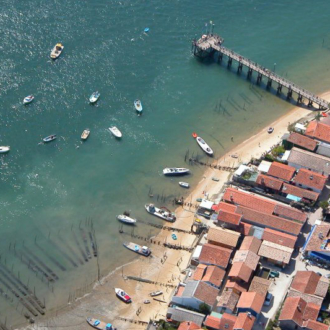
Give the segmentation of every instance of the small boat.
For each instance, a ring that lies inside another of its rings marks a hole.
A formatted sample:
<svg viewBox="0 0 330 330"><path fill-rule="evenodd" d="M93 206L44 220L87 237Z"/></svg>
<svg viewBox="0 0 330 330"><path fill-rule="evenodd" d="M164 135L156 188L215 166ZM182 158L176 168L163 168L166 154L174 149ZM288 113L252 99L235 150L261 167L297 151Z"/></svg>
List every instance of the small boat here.
<svg viewBox="0 0 330 330"><path fill-rule="evenodd" d="M109 131L117 138L121 138L122 137L122 133L121 132L116 126L111 126L113 127L109 127Z"/></svg>
<svg viewBox="0 0 330 330"><path fill-rule="evenodd" d="M30 95L26 97L23 99L23 104L27 104L31 103L34 99L34 96L32 95Z"/></svg>
<svg viewBox="0 0 330 330"><path fill-rule="evenodd" d="M218 182L220 181L220 179L216 177L212 177L212 180Z"/></svg>
<svg viewBox="0 0 330 330"><path fill-rule="evenodd" d="M48 136L44 138L43 137L43 142L47 143L52 141L56 139L57 137L55 134L53 135Z"/></svg>
<svg viewBox="0 0 330 330"><path fill-rule="evenodd" d="M97 102L100 96L100 94L97 90L96 92L93 92L89 99L89 102L92 103L92 104Z"/></svg>
<svg viewBox="0 0 330 330"><path fill-rule="evenodd" d="M148 33L150 30L147 26L144 30L145 33Z"/></svg>
<svg viewBox="0 0 330 330"><path fill-rule="evenodd" d="M83 140L87 140L87 138L88 138L90 134L90 130L88 128L84 130L81 135L81 139Z"/></svg>
<svg viewBox="0 0 330 330"><path fill-rule="evenodd" d="M121 215L119 215L118 214L117 219L122 222L128 224L132 224L134 225L137 221L136 219L129 217L129 214L125 214L125 213Z"/></svg>
<svg viewBox="0 0 330 330"><path fill-rule="evenodd" d="M176 234L173 233L171 236L173 240L177 240L177 238Z"/></svg>
<svg viewBox="0 0 330 330"><path fill-rule="evenodd" d="M134 252L147 257L150 256L151 252L151 251L148 247L144 246L141 246L132 242L124 242L123 245L124 246L128 249Z"/></svg>
<svg viewBox="0 0 330 330"><path fill-rule="evenodd" d="M270 135L274 130L274 128L273 127L269 127L267 131Z"/></svg>
<svg viewBox="0 0 330 330"><path fill-rule="evenodd" d="M189 183L185 182L179 182L179 185L184 188L189 188L190 187Z"/></svg>
<svg viewBox="0 0 330 330"><path fill-rule="evenodd" d="M145 207L146 211L149 213L162 219L171 222L175 222L176 219L175 214L164 208L158 208L156 207L152 204L146 204Z"/></svg>
<svg viewBox="0 0 330 330"><path fill-rule="evenodd" d="M136 111L140 114L142 113L143 109L142 104L140 100L136 99L134 102L134 104Z"/></svg>
<svg viewBox="0 0 330 330"><path fill-rule="evenodd" d="M161 291L153 291L155 292L151 292L150 295L152 297L158 296L163 294L163 292Z"/></svg>
<svg viewBox="0 0 330 330"><path fill-rule="evenodd" d="M237 157L238 159L238 155L236 154L232 154L231 157L236 159Z"/></svg>
<svg viewBox="0 0 330 330"><path fill-rule="evenodd" d="M112 324L103 322L99 320L94 318L89 318L89 316L86 320L89 325L96 329L101 330L114 330Z"/></svg>
<svg viewBox="0 0 330 330"><path fill-rule="evenodd" d="M211 156L213 155L213 151L204 140L195 133L193 133L193 137L195 138L197 142L204 152Z"/></svg>
<svg viewBox="0 0 330 330"><path fill-rule="evenodd" d="M119 288L115 288L115 292L118 298L119 298L126 303L131 303L132 301L130 296L123 290Z"/></svg>
<svg viewBox="0 0 330 330"><path fill-rule="evenodd" d="M322 112L321 115L324 117L328 117L328 114L326 112Z"/></svg>
<svg viewBox="0 0 330 330"><path fill-rule="evenodd" d="M150 304L150 300L146 300L145 299L144 304Z"/></svg>
<svg viewBox="0 0 330 330"><path fill-rule="evenodd" d="M0 153L6 153L10 151L10 146L0 146Z"/></svg>
<svg viewBox="0 0 330 330"><path fill-rule="evenodd" d="M166 176L173 176L184 175L189 173L189 169L185 168L166 168L163 170L163 174Z"/></svg>
<svg viewBox="0 0 330 330"><path fill-rule="evenodd" d="M61 54L64 48L64 47L61 43L57 43L53 49L52 50L50 56L53 59L57 59Z"/></svg>

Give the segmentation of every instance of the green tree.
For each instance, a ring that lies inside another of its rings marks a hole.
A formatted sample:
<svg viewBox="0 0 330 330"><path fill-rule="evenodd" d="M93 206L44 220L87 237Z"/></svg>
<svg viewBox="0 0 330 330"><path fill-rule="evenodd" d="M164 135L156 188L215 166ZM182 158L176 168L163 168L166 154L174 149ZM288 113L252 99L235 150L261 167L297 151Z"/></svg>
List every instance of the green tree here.
<svg viewBox="0 0 330 330"><path fill-rule="evenodd" d="M325 201L321 201L320 200L319 205L323 210L326 210L327 209L329 205L328 201L324 200Z"/></svg>
<svg viewBox="0 0 330 330"><path fill-rule="evenodd" d="M207 315L210 314L210 308L206 303L202 303L199 305L199 309L200 313Z"/></svg>

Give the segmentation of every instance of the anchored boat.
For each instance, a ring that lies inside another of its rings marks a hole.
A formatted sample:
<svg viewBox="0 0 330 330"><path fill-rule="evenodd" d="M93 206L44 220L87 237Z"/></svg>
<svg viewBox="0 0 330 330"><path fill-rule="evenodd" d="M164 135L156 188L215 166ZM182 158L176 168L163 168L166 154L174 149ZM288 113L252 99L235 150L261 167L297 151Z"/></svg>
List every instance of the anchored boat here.
<svg viewBox="0 0 330 330"><path fill-rule="evenodd" d="M155 292L151 292L150 295L152 297L158 296L163 294L163 292L161 291L153 291Z"/></svg>
<svg viewBox="0 0 330 330"><path fill-rule="evenodd" d="M166 168L163 170L163 174L167 176L175 176L184 175L189 173L189 169L185 168Z"/></svg>
<svg viewBox="0 0 330 330"><path fill-rule="evenodd" d="M121 138L122 137L122 133L121 132L116 126L111 126L113 127L109 127L109 131L117 138Z"/></svg>
<svg viewBox="0 0 330 330"><path fill-rule="evenodd" d="M90 130L88 128L84 130L81 135L81 139L83 140L87 140L87 138L88 138L90 134Z"/></svg>
<svg viewBox="0 0 330 330"><path fill-rule="evenodd" d="M6 153L10 151L10 146L0 146L0 153Z"/></svg>
<svg viewBox="0 0 330 330"><path fill-rule="evenodd" d="M92 103L92 104L97 102L100 96L100 94L97 90L96 92L93 92L89 99L90 103Z"/></svg>
<svg viewBox="0 0 330 330"><path fill-rule="evenodd" d="M26 97L23 99L23 104L27 104L31 103L34 99L34 96L32 95L30 95Z"/></svg>
<svg viewBox="0 0 330 330"><path fill-rule="evenodd" d="M112 324L103 322L97 319L88 317L86 320L89 325L96 329L101 330L114 330Z"/></svg>
<svg viewBox="0 0 330 330"><path fill-rule="evenodd" d="M210 147L202 138L197 135L197 133L193 133L192 135L196 140L196 141L205 153L206 153L211 156L213 155L213 151Z"/></svg>
<svg viewBox="0 0 330 330"><path fill-rule="evenodd" d="M143 109L142 104L140 100L136 99L134 102L134 104L136 111L140 114L142 113Z"/></svg>
<svg viewBox="0 0 330 330"><path fill-rule="evenodd" d="M128 212L124 212L124 214L120 215L117 216L117 219L122 222L127 224L131 224L133 225L138 221L135 219L130 217Z"/></svg>
<svg viewBox="0 0 330 330"><path fill-rule="evenodd" d="M119 298L126 303L131 303L132 301L130 296L123 290L119 288L115 288L115 292L118 298Z"/></svg>
<svg viewBox="0 0 330 330"><path fill-rule="evenodd" d="M175 214L163 207L162 208L158 208L156 207L152 204L147 204L146 203L145 208L147 211L149 213L164 220L171 222L175 222L176 219Z"/></svg>
<svg viewBox="0 0 330 330"><path fill-rule="evenodd" d="M184 188L189 188L190 187L189 183L185 182L179 182L179 185Z"/></svg>
<svg viewBox="0 0 330 330"><path fill-rule="evenodd" d="M57 137L55 134L53 135L48 136L44 138L43 137L43 142L47 143L52 141L56 139Z"/></svg>
<svg viewBox="0 0 330 330"><path fill-rule="evenodd" d="M57 43L53 49L52 50L50 56L53 59L57 59L61 54L64 48L64 47L61 43Z"/></svg>
<svg viewBox="0 0 330 330"><path fill-rule="evenodd" d="M135 243L131 242L124 242L123 245L128 249L134 252L147 257L150 256L151 252L151 250L146 246L141 246Z"/></svg>

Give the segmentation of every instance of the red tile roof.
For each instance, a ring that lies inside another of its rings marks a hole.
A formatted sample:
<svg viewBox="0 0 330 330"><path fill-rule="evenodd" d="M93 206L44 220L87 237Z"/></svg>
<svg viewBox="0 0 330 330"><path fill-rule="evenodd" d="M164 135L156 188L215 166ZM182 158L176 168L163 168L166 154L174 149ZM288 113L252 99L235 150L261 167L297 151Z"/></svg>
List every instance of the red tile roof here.
<svg viewBox="0 0 330 330"><path fill-rule="evenodd" d="M202 280L203 277L205 273L207 266L208 265L200 264L196 267L195 273L194 271L193 279L199 281L197 280Z"/></svg>
<svg viewBox="0 0 330 330"><path fill-rule="evenodd" d="M239 262L243 262L244 263L250 268L254 271L257 268L260 258L257 254L252 251L248 250L243 250L239 249L241 250L236 250L233 260L233 263Z"/></svg>
<svg viewBox="0 0 330 330"><path fill-rule="evenodd" d="M211 306L215 303L217 295L219 294L219 290L212 286L204 282L200 281L193 295L195 298L200 300Z"/></svg>
<svg viewBox="0 0 330 330"><path fill-rule="evenodd" d="M250 235L250 230L251 232L252 225L244 222L242 221L239 226L239 231L245 236Z"/></svg>
<svg viewBox="0 0 330 330"><path fill-rule="evenodd" d="M219 329L222 330L233 330L234 325L237 319L237 316L231 314L225 313L224 313L221 318L220 323Z"/></svg>
<svg viewBox="0 0 330 330"><path fill-rule="evenodd" d="M249 267L243 262L234 262L232 266L228 275L229 277L238 278L244 281L245 282L249 282L250 279L252 274L253 270Z"/></svg>
<svg viewBox="0 0 330 330"><path fill-rule="evenodd" d="M276 230L291 234L298 236L302 228L303 224L275 216L256 211L245 207L239 206L237 211L242 214L244 222L249 222L264 227L269 227Z"/></svg>
<svg viewBox="0 0 330 330"><path fill-rule="evenodd" d="M306 135L314 138L320 140L330 143L330 126L320 122L315 121L311 121L313 122L310 122L306 129L305 133Z"/></svg>
<svg viewBox="0 0 330 330"><path fill-rule="evenodd" d="M317 321L311 320L307 320L309 321L305 322L304 327L308 330L329 330L329 325L327 325L323 323Z"/></svg>
<svg viewBox="0 0 330 330"><path fill-rule="evenodd" d="M288 165L283 164L278 162L273 162L267 174L284 180L289 181L291 180L296 170L295 168Z"/></svg>
<svg viewBox="0 0 330 330"><path fill-rule="evenodd" d="M178 330L196 330L201 329L196 323L189 321L184 321L186 322L182 322L179 327Z"/></svg>
<svg viewBox="0 0 330 330"><path fill-rule="evenodd" d="M263 233L262 240L264 240L278 244L284 246L291 248L294 248L295 245L297 240L297 237L295 236L280 232L272 229L266 228L265 229Z"/></svg>
<svg viewBox="0 0 330 330"><path fill-rule="evenodd" d="M311 171L306 169L300 169L297 175L295 176L294 181L295 183L307 186L318 190L322 190L324 187L327 180L327 177L316 172Z"/></svg>
<svg viewBox="0 0 330 330"><path fill-rule="evenodd" d="M293 133L292 132L287 140L287 141L306 149L312 151L314 151L317 145L317 142L314 140L308 137L298 133L294 132Z"/></svg>
<svg viewBox="0 0 330 330"><path fill-rule="evenodd" d="M226 289L232 289L241 292L246 292L248 289L248 285L247 283L239 282L229 279L228 279L225 286Z"/></svg>
<svg viewBox="0 0 330 330"><path fill-rule="evenodd" d="M319 225L315 226L313 231L307 242L307 244L304 249L304 251L324 251L322 247L324 240L329 240L330 238L330 224L328 223L324 223L323 221L322 225Z"/></svg>
<svg viewBox="0 0 330 330"><path fill-rule="evenodd" d="M256 183L263 187L270 188L274 190L279 191L281 188L283 184L283 181L280 180L263 174L259 174L257 178Z"/></svg>
<svg viewBox="0 0 330 330"><path fill-rule="evenodd" d="M315 295L319 295L323 297L327 294L327 290L329 285L329 280L324 277L323 277L312 271L297 271L296 275L294 277L293 281L291 285L291 288L296 290L300 292ZM324 289L319 290L322 286ZM320 284L321 281L321 286Z"/></svg>
<svg viewBox="0 0 330 330"><path fill-rule="evenodd" d="M281 192L282 190L282 193L293 195L297 197L304 198L314 201L318 201L317 200L319 196L319 193L301 188L290 184L284 183Z"/></svg>
<svg viewBox="0 0 330 330"><path fill-rule="evenodd" d="M228 202L236 205L240 205L263 213L270 214L274 214L278 216L295 220L305 222L308 216L303 212L288 206L283 205L271 200L247 192L232 188L227 188L224 194L223 199ZM236 213L239 213L236 209Z"/></svg>
<svg viewBox="0 0 330 330"><path fill-rule="evenodd" d="M211 244L207 243L203 245L199 259L199 262L202 263L206 264L217 265L225 269L227 267L232 251L233 250Z"/></svg>
<svg viewBox="0 0 330 330"><path fill-rule="evenodd" d="M217 212L221 210L224 211L235 213L236 207L235 205L230 204L222 202L219 203L215 205L213 205L212 209Z"/></svg>
<svg viewBox="0 0 330 330"><path fill-rule="evenodd" d="M243 241L240 247L240 250L248 250L253 252L256 254L257 254L261 244L261 240L253 236L248 236L244 237Z"/></svg>
<svg viewBox="0 0 330 330"><path fill-rule="evenodd" d="M239 225L239 224L241 220L241 215L240 215L236 213L220 210L217 218L218 220L223 222L235 225ZM226 204L225 202L224 204ZM227 205L229 205L228 203ZM235 208L236 210L236 207Z"/></svg>
<svg viewBox="0 0 330 330"><path fill-rule="evenodd" d="M226 272L222 269L216 266L208 266L206 270L206 272L202 279L202 281L209 282L218 287L220 287Z"/></svg>
<svg viewBox="0 0 330 330"><path fill-rule="evenodd" d="M253 326L255 321L255 317L252 315L248 313L239 313L233 329L235 330L236 329L251 330Z"/></svg>
<svg viewBox="0 0 330 330"><path fill-rule="evenodd" d="M237 308L242 308L251 309L257 313L258 314L260 313L265 299L265 296L263 296L255 292L243 292L241 295L237 305Z"/></svg>
<svg viewBox="0 0 330 330"><path fill-rule="evenodd" d="M299 297L288 297L285 301L278 320L291 320L301 327L302 327L305 321L312 320L316 320L321 306L311 303L306 303L306 301Z"/></svg>
<svg viewBox="0 0 330 330"><path fill-rule="evenodd" d="M221 319L210 315L208 315L204 322L204 325L207 327L209 327L213 329L217 329L219 330L221 329L220 326Z"/></svg>
<svg viewBox="0 0 330 330"><path fill-rule="evenodd" d="M235 308L239 299L239 294L235 292L232 290L224 290L220 296L217 305L217 307L226 308L232 310L230 311L234 311Z"/></svg>
<svg viewBox="0 0 330 330"><path fill-rule="evenodd" d="M231 248L235 248L241 235L236 231L225 229L219 227L217 228L210 228L207 234L207 238L208 242L212 244L225 246ZM241 217L241 215L238 216Z"/></svg>
<svg viewBox="0 0 330 330"><path fill-rule="evenodd" d="M272 282L269 280L261 277L255 276L254 276L252 280L249 288L249 292L255 292L260 294L261 296L266 297L266 295Z"/></svg>

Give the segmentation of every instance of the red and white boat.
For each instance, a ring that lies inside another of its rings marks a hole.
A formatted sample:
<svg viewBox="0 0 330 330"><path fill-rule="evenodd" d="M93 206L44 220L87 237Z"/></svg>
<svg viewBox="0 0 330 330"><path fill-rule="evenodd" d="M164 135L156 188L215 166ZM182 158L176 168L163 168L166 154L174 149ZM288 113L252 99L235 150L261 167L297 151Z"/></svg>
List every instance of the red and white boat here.
<svg viewBox="0 0 330 330"><path fill-rule="evenodd" d="M131 303L132 301L130 296L123 290L119 288L115 288L116 295L119 297L117 298L119 298L126 303Z"/></svg>

